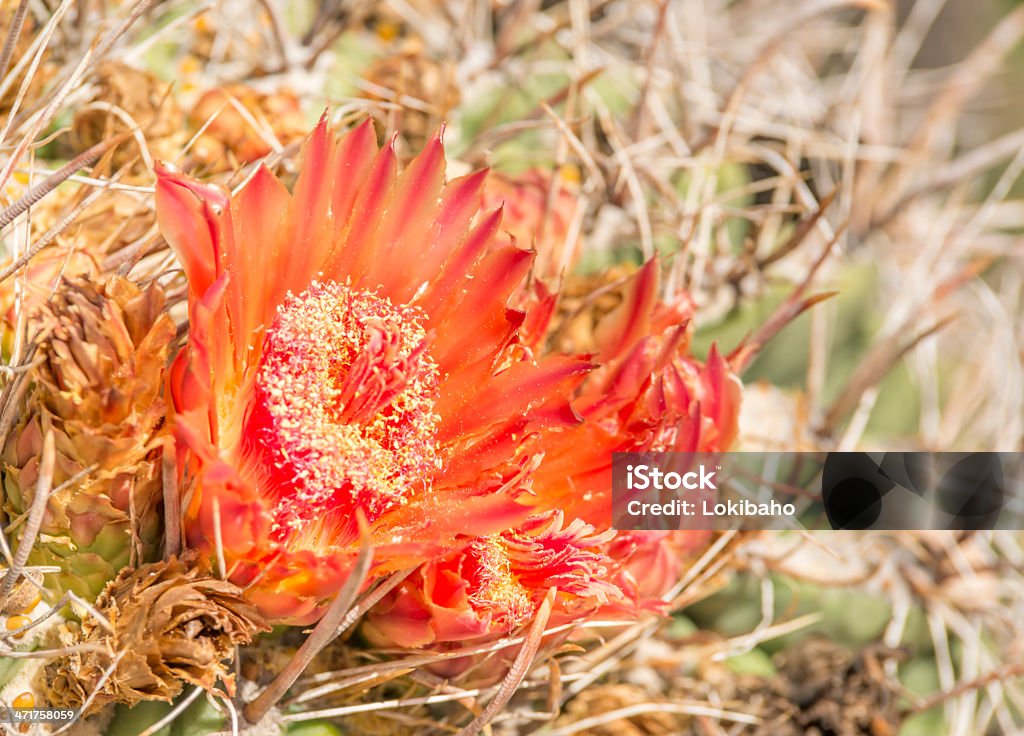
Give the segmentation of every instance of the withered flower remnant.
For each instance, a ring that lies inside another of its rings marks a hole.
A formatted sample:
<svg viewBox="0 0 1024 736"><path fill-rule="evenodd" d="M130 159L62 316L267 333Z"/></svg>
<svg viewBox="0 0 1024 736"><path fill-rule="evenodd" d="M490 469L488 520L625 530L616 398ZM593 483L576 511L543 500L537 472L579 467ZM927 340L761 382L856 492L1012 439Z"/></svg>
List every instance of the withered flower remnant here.
<svg viewBox="0 0 1024 736"><path fill-rule="evenodd" d="M190 551L183 556L141 566L138 570L125 569L104 591L94 605L112 626L112 632L92 616L86 616L74 641L77 650L46 665L45 674L47 698L54 707L79 708L92 693L91 713L114 701L130 705L145 700L171 701L188 682L220 696L234 695L234 675L228 671L236 646L249 644L257 634L271 629L252 605L243 598L241 590L232 583L212 577L208 560ZM104 673L113 665L111 673L102 684Z"/></svg>

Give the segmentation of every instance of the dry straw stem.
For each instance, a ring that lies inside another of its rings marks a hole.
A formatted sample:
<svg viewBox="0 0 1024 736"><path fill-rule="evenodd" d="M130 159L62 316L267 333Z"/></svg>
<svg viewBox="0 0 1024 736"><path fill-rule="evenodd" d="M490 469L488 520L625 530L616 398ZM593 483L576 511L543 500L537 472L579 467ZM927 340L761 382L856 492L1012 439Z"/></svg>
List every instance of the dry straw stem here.
<svg viewBox="0 0 1024 736"><path fill-rule="evenodd" d="M507 637L491 643L466 647L454 651L423 654L412 654L402 651L391 652L386 650L367 652L369 656L385 658L392 654L406 656L376 661L370 664L316 674L298 680L297 685L302 688L301 693L287 703L307 702L325 697L350 687L370 687L370 683L391 681L433 663L500 652L515 646L522 646L528 639L529 631L522 635ZM486 694L492 697L497 687L478 689L460 689L457 698L443 688L434 695L300 712L284 716L283 721L297 721L413 707ZM595 621L582 624L572 623L549 628L543 631L542 638L548 638L575 630L581 631L635 626L631 621ZM579 674L561 675L561 681L572 682L581 678ZM518 688L534 687L534 683L523 681ZM550 692L561 692L561 687L552 685ZM431 686L437 688L442 684L434 682ZM555 708L549 707L548 711L553 712Z"/></svg>
<svg viewBox="0 0 1024 736"><path fill-rule="evenodd" d="M196 686L183 698L164 716L150 726L138 733L138 736L152 736L171 724L179 717L205 692L202 687Z"/></svg>
<svg viewBox="0 0 1024 736"><path fill-rule="evenodd" d="M662 713L689 716L704 716L720 721L754 725L761 725L761 719L750 714L718 708L702 703L653 702L649 703L633 705L604 712L598 715L578 720L567 725L547 732L547 736L569 736L591 729L595 729L648 713Z"/></svg>
<svg viewBox="0 0 1024 736"><path fill-rule="evenodd" d="M35 357L36 344L34 342L27 351L20 366L13 369L14 375L13 380L7 382L0 394L0 447L5 443L14 424L18 417L18 409L31 385L29 378L30 371L45 360L44 356Z"/></svg>
<svg viewBox="0 0 1024 736"><path fill-rule="evenodd" d="M909 188L896 203L878 217L876 223L876 227L884 227L919 198L946 190L963 183L969 183L1024 149L1024 127L1006 134L986 144L970 150L934 171L917 185Z"/></svg>
<svg viewBox="0 0 1024 736"><path fill-rule="evenodd" d="M877 197L880 202L900 202L916 168L929 156L940 133L961 111L964 105L1001 66L1004 57L1017 46L1024 35L1024 7L1018 7L999 22L987 37L950 77L943 89L926 112L921 124L911 137L900 162L879 184ZM882 210L881 218L891 215L891 210Z"/></svg>
<svg viewBox="0 0 1024 736"><path fill-rule="evenodd" d="M453 692L443 693L420 697L387 700L285 715L280 719L285 723L332 718L339 718L345 716L419 706L437 704L463 700L480 695L483 691L479 689L459 690Z"/></svg>
<svg viewBox="0 0 1024 736"><path fill-rule="evenodd" d="M352 571L338 595L289 663L261 693L244 707L243 714L246 721L253 724L258 723L287 692L318 653L337 637L340 627L353 605L371 567L373 554L368 537L364 532L360 550Z"/></svg>
<svg viewBox="0 0 1024 736"><path fill-rule="evenodd" d="M818 428L819 433L827 436L858 404L866 393L875 386L909 353L924 340L935 334L956 319L955 315L945 318L903 340L894 339L876 342L871 352L858 366L842 391L824 416Z"/></svg>
<svg viewBox="0 0 1024 736"><path fill-rule="evenodd" d="M0 213L0 230L6 227L22 214L38 202L62 183L70 178L76 171L96 163L103 155L117 146L128 137L129 133L123 133L106 140L99 142L71 160L38 184L34 185L17 200Z"/></svg>
<svg viewBox="0 0 1024 736"><path fill-rule="evenodd" d="M11 19L9 30L0 54L0 79L4 78L7 72L11 58L21 32L22 27L27 14L29 4L28 0L20 0L14 14Z"/></svg>
<svg viewBox="0 0 1024 736"><path fill-rule="evenodd" d="M169 441L164 443L161 458L161 469L164 509L164 560L179 555L183 544L181 522L181 500L178 482L177 465L175 444Z"/></svg>
<svg viewBox="0 0 1024 736"><path fill-rule="evenodd" d="M737 284L752 270L763 271L773 264L782 260L808 240L808 236L812 233L831 206L839 193L840 188L836 187L818 202L816 207L808 213L804 213L798 222L792 234L780 245L768 254L759 257L754 253L754 263L750 264L745 260L735 265L727 278L730 283ZM837 243L843 227L835 234L828 250ZM813 272L804 281L805 286L809 282Z"/></svg>
<svg viewBox="0 0 1024 736"><path fill-rule="evenodd" d="M94 189L83 196L80 202L69 211L61 216L56 223L37 239L27 251L0 272L0 282L5 280L25 266L43 249L59 237L69 226L73 224L80 214L102 197L110 185L120 180L129 169L130 164L116 172L109 179L105 180L103 187Z"/></svg>
<svg viewBox="0 0 1024 736"><path fill-rule="evenodd" d="M92 59L93 48L90 48L77 65L63 86L56 90L53 95L49 97L49 103L38 115L32 116L27 130L15 148L6 165L0 172L0 188L5 185L12 173L14 168L40 133L56 116L68 96L75 87L83 78ZM0 144L5 140L7 132L17 119L12 114L5 129L0 135Z"/></svg>
<svg viewBox="0 0 1024 736"><path fill-rule="evenodd" d="M31 56L27 55L23 61L32 60L0 132L0 146L6 142L7 134L13 129L17 129L23 121L18 120L17 112L26 95L40 64L44 52L55 30L72 4L71 0L64 0L53 13L33 44L35 51ZM13 166L21 157L30 143L34 140L40 129L49 123L50 119L40 120L34 130L23 138L16 152L10 159L0 175L0 187L4 186ZM18 70L17 66L11 76L0 79L0 91L5 91L9 83L14 84ZM65 94L71 88L66 86Z"/></svg>
<svg viewBox="0 0 1024 736"><path fill-rule="evenodd" d="M19 659L39 659L49 661L64 656L80 653L88 653L103 654L107 653L107 648L98 644L80 644L63 647L29 650L30 651L4 650L0 653L4 658Z"/></svg>
<svg viewBox="0 0 1024 736"><path fill-rule="evenodd" d="M334 681L326 684L304 689L293 697L281 702L286 707L300 704L318 699L353 688L368 689L375 686L409 674L415 671L416 667L405 667L384 673L370 672Z"/></svg>

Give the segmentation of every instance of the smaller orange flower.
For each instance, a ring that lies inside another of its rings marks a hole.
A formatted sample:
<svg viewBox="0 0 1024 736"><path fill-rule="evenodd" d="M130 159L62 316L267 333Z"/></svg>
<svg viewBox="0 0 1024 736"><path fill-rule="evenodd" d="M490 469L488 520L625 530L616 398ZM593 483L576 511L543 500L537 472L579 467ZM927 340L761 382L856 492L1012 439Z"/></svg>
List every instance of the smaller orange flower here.
<svg viewBox="0 0 1024 736"><path fill-rule="evenodd" d="M623 593L637 608L660 609L664 595L679 581L688 563L706 547L713 537L713 531L622 531L617 533L606 549L610 559L622 562L614 582Z"/></svg>
<svg viewBox="0 0 1024 736"><path fill-rule="evenodd" d="M603 607L626 607L628 603L615 580L619 565L604 551L614 532L599 533L579 519L565 525L561 512L550 512L533 517L516 529L477 539L466 550L424 565L369 613L363 632L375 643L419 647L499 636L530 622L550 588L558 589L551 625L580 619Z"/></svg>

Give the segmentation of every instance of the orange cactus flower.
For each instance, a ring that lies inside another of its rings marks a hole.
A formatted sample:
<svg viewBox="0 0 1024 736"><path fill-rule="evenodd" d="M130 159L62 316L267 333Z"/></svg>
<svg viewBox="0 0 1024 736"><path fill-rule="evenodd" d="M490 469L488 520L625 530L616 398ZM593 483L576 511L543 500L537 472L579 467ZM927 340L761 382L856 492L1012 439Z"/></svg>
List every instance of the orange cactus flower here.
<svg viewBox="0 0 1024 736"><path fill-rule="evenodd" d="M577 518L565 526L561 511L537 515L514 530L476 539L464 550L424 564L369 612L361 630L370 642L382 646L447 648L454 643L487 641L510 633L531 622L550 588L557 590L549 626L588 620L595 616L632 618L644 611L663 612L667 605L661 598L679 579L687 561L711 539L711 532L618 532L611 530L601 532ZM461 658L438 670L439 675L454 676L473 663Z"/></svg>
<svg viewBox="0 0 1024 736"><path fill-rule="evenodd" d="M483 171L445 183L445 158L440 134L400 173L392 144L379 149L369 120L335 142L324 119L306 141L300 173L292 191L261 166L235 196L164 166L157 171L156 204L160 229L181 260L189 282L189 338L172 367L169 382L182 467L186 537L190 545L223 556L230 575L272 621L304 624L315 620L346 579L358 548L361 518L376 552L376 575L457 552L475 539L505 532L540 511L530 478L543 456L538 434L579 422L568 400L592 366L588 360L569 356L534 357L516 337L526 315L505 305L531 266L532 254L508 242L497 244L502 211L480 212Z"/></svg>

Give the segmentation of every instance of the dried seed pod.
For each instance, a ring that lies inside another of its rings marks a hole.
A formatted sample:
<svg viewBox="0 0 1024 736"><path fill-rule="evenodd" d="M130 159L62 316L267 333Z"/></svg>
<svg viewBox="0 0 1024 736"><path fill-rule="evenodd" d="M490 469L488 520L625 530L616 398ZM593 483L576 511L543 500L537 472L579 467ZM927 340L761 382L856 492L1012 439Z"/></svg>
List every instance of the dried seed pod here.
<svg viewBox="0 0 1024 736"><path fill-rule="evenodd" d="M83 648L50 664L45 669L46 690L52 706L78 708L96 690L105 671L116 661L116 665L90 704L90 713L113 701L132 705L143 700L172 700L188 682L220 695L234 695L234 678L228 668L236 646L250 643L255 636L270 629L255 608L243 599L240 587L211 576L209 561L191 551L179 558L148 564L136 570L125 570L106 587L94 606L110 622L112 632L92 617L84 618L75 643L97 645Z"/></svg>

